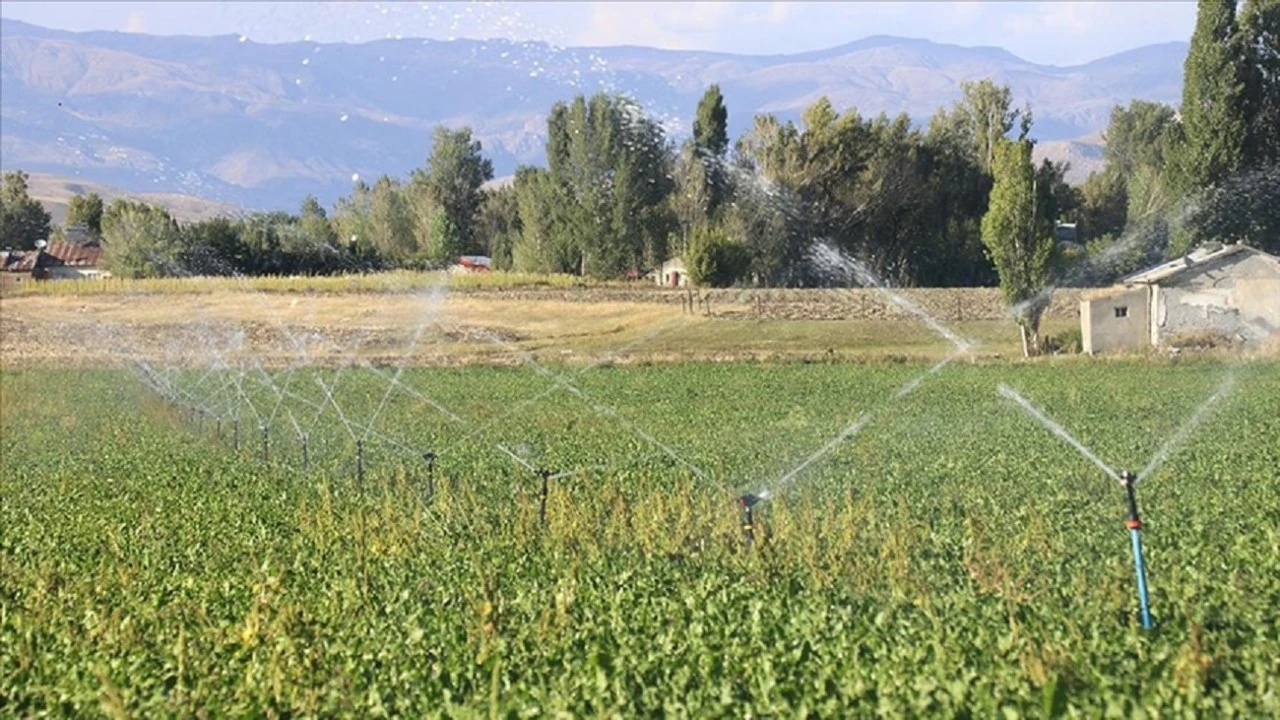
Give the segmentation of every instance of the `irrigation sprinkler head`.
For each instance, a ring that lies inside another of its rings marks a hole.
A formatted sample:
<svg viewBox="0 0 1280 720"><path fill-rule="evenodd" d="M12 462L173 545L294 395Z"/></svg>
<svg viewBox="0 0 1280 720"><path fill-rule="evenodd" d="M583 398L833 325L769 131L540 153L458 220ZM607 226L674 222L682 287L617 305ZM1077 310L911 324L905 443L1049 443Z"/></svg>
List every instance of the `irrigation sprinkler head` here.
<svg viewBox="0 0 1280 720"><path fill-rule="evenodd" d="M1145 564L1140 537L1142 523L1138 513L1135 490L1137 476L1129 471L1121 471L1118 476L1125 489L1127 505L1127 515L1125 524L1130 533L1138 590L1141 621L1144 629L1149 630L1152 626L1149 597L1146 579Z"/></svg>
<svg viewBox="0 0 1280 720"><path fill-rule="evenodd" d="M742 527L745 543L749 548L752 544L754 539L754 514L753 510L755 506L765 499L762 495L758 495L749 493L743 495L737 499L736 504L742 508Z"/></svg>

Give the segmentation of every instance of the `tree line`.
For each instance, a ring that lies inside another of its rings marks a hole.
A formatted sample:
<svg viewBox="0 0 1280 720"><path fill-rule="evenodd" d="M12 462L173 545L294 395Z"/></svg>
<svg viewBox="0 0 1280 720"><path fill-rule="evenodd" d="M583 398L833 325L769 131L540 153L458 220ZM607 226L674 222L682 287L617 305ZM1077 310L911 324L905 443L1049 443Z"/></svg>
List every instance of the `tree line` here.
<svg viewBox="0 0 1280 720"><path fill-rule="evenodd" d="M918 127L905 115L868 117L820 98L795 123L762 113L735 142L727 136L728 112L718 85L709 87L696 107L690 136L678 145L631 98L603 93L554 104L547 118L546 167L519 167L511 184L486 190L494 169L469 129L436 128L427 162L407 177L361 181L328 212L309 197L298 211L178 224L162 209L124 200L99 208L97 224L111 271L121 275L323 273L389 267L440 267L465 254L489 255L496 268L608 278L634 277L672 257L682 258L692 281L708 285L808 286L840 281L813 256L816 244L835 248L894 285L967 286L1002 284L1012 303L1025 305L1050 285L1097 284L1210 239L1241 241L1274 250L1280 242L1280 183L1276 171L1280 142L1280 0L1247 0L1239 13L1233 0L1200 0L1179 109L1140 100L1114 109L1104 135L1106 167L1077 188L1066 184L1064 163L1032 163L1033 108L1016 106L1010 88L987 80L963 83L960 100ZM29 237L39 222L6 175L1 237ZM1075 223L1075 244L1057 241L1055 226ZM1038 317L1025 317L1033 341Z"/></svg>

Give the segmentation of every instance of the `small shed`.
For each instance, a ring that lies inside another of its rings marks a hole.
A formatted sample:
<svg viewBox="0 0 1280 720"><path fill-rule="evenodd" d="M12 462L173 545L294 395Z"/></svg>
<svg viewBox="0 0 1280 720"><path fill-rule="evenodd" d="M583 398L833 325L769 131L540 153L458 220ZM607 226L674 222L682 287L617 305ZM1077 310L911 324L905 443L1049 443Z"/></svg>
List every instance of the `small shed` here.
<svg viewBox="0 0 1280 720"><path fill-rule="evenodd" d="M108 275L101 267L103 251L102 247L95 243L82 244L74 242L53 242L43 249L38 263L39 269L39 279L99 279Z"/></svg>
<svg viewBox="0 0 1280 720"><path fill-rule="evenodd" d="M0 288L18 287L32 280L40 253L36 250L20 251L6 250L0 252Z"/></svg>
<svg viewBox="0 0 1280 720"><path fill-rule="evenodd" d="M663 263L657 274L657 284L664 287L683 287L689 284L685 266L683 260L679 258L672 258Z"/></svg>
<svg viewBox="0 0 1280 720"><path fill-rule="evenodd" d="M1092 354L1118 350L1158 347L1176 336L1210 334L1247 341L1257 341L1280 329L1280 258L1244 245L1214 244L1200 248L1186 256L1122 278L1115 286L1090 293L1081 301L1080 312L1083 351Z"/></svg>

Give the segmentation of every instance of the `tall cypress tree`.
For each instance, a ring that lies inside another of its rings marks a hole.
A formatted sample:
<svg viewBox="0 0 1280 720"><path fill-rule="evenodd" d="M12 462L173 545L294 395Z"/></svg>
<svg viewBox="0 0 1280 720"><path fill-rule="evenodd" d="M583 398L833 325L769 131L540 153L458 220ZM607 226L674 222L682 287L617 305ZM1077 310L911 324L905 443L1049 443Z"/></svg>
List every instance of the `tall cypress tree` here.
<svg viewBox="0 0 1280 720"><path fill-rule="evenodd" d="M1248 125L1246 85L1247 73L1243 47L1236 25L1236 0L1199 0L1197 22L1184 68L1184 83L1181 113L1183 139L1176 155L1178 187L1184 193L1194 193L1215 186L1238 171L1243 166Z"/></svg>
<svg viewBox="0 0 1280 720"><path fill-rule="evenodd" d="M982 220L982 242L999 275L1000 285L1020 327L1025 355L1039 352L1038 329L1048 298L1043 292L1048 283L1054 246L1052 219L1046 217L1039 196L1035 169L1031 161L1032 143L1026 140L1012 141L1002 138L994 145L992 171L994 180L987 211Z"/></svg>
<svg viewBox="0 0 1280 720"><path fill-rule="evenodd" d="M705 92L699 102L693 124L693 141L696 154L701 160L705 169L704 176L705 185L703 192L707 198L706 211L712 218L728 194L724 169L725 155L728 149L727 112L719 86L713 83Z"/></svg>
<svg viewBox="0 0 1280 720"><path fill-rule="evenodd" d="M1280 0L1246 0L1240 14L1240 30L1248 66L1247 83L1249 119L1249 128L1247 150L1249 163L1253 165L1280 163Z"/></svg>

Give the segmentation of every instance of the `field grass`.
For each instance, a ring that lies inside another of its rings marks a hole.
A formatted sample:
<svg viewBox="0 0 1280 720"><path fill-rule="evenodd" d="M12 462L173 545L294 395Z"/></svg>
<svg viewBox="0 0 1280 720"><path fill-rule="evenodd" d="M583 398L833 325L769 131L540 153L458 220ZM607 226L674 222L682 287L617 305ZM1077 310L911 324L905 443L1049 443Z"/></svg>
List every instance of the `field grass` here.
<svg viewBox="0 0 1280 720"><path fill-rule="evenodd" d="M570 375L573 387L525 404L552 383L529 366L407 369L387 396L389 369L169 376L222 418L193 418L119 371L0 371L3 454L0 496L0 712L12 715L408 716L1153 717L1276 717L1280 707L1280 365L1256 361L1236 369L1237 387L1139 489L1157 629L1139 628L1122 493L1116 484L995 392L999 381L1014 386L1118 468L1140 468L1220 383L1226 368L1213 360L950 364L901 400L894 393L926 366L914 364L696 364L602 368ZM755 545L744 547L733 497L768 485L779 493L760 509ZM497 448L500 443L554 472L598 468L549 483L545 525L538 520L538 480ZM866 410L872 421L782 487L777 482ZM429 484L419 452L439 451L438 473ZM363 447L363 483L356 484L355 440ZM265 460L258 425L268 426Z"/></svg>
<svg viewBox="0 0 1280 720"><path fill-rule="evenodd" d="M277 367L300 360L298 343L316 337L307 358L329 364L350 360L417 365L455 365L509 357L508 344L547 360L585 364L611 358L618 362L666 362L696 360L937 360L952 350L950 344L916 321L843 319L833 320L752 318L748 305L721 304L714 317L684 313L680 304L629 300L566 298L556 293L527 297L449 292L437 287L414 293L273 293L248 291L170 294L160 299L151 294L18 296L0 300L1 349L5 366L91 365L145 358L165 362L173 348L192 349L234 331L246 330L239 351ZM978 343L976 353L985 358L1012 357L1021 353L1016 325L1009 319L952 322L956 331ZM1055 336L1078 326L1073 317L1048 317L1042 331ZM497 345L490 337L496 334L505 340Z"/></svg>
<svg viewBox="0 0 1280 720"><path fill-rule="evenodd" d="M78 297L123 294L204 294L234 292L298 293L365 293L416 292L435 287L454 289L541 287L562 288L614 286L627 287L637 283L605 283L573 275L502 272L482 273L456 273L395 270L383 272L324 276L187 277L130 279L112 278L54 282L29 282L5 290L12 297L33 296L65 296Z"/></svg>

